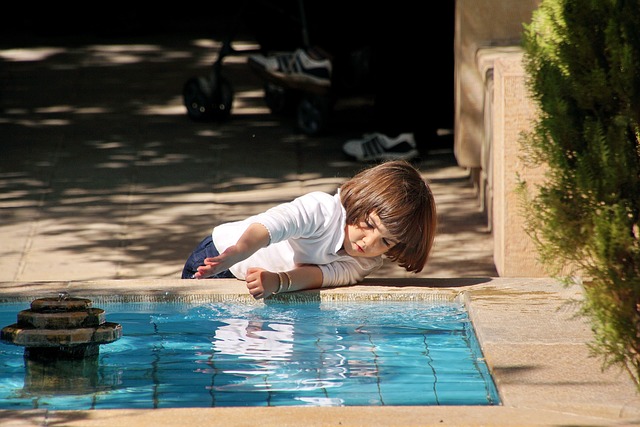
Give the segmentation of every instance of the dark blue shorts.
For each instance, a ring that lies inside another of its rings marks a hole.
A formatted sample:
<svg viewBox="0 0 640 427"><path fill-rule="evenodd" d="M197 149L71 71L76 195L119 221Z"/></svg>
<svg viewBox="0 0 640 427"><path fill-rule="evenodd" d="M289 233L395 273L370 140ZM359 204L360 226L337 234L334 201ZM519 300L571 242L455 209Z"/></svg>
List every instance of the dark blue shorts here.
<svg viewBox="0 0 640 427"><path fill-rule="evenodd" d="M206 258L218 256L219 253L212 241L211 234L201 241L199 245L194 250L187 260L183 269L182 275L181 279L193 279L198 267L204 265L204 259ZM225 270L208 278L236 278L229 270Z"/></svg>

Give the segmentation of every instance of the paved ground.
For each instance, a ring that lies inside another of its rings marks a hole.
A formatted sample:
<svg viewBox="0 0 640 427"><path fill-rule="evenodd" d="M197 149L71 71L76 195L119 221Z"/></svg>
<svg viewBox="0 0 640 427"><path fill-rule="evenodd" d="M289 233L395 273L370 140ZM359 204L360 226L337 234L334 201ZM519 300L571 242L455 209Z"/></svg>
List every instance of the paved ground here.
<svg viewBox="0 0 640 427"><path fill-rule="evenodd" d="M244 217L311 190L335 191L337 186L363 166L344 158L340 144L373 128L367 98L341 98L335 108L326 134L308 137L297 130L291 117L272 115L264 101L262 80L246 65L247 53L226 57L224 68L236 91L230 121L199 124L188 119L181 97L183 83L193 75L205 75L215 59L220 44L211 39L180 32L174 34L78 37L56 36L3 39L0 48L0 281L77 280L150 278L176 278L193 246L217 224ZM420 277L496 276L492 258L492 240L467 171L456 165L449 136L421 148L423 157L415 163L432 183L440 215L440 227L432 260ZM407 273L390 264L377 274L381 277L402 277ZM240 50L258 47L240 39L234 46Z"/></svg>

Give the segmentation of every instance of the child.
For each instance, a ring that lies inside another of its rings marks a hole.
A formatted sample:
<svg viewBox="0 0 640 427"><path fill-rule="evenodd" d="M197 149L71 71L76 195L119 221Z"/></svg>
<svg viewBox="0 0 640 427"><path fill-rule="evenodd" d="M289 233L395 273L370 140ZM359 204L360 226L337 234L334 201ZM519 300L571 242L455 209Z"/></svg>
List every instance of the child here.
<svg viewBox="0 0 640 427"><path fill-rule="evenodd" d="M342 184L335 195L319 192L312 192L243 220L219 225L197 247L186 262L182 275L182 279L233 278L244 279L251 295L256 299L265 298L278 293L333 286L355 284L382 266L384 255L410 272L420 272L427 261L435 236L437 218L435 202L430 188L414 167L403 159L383 163L364 170Z"/></svg>

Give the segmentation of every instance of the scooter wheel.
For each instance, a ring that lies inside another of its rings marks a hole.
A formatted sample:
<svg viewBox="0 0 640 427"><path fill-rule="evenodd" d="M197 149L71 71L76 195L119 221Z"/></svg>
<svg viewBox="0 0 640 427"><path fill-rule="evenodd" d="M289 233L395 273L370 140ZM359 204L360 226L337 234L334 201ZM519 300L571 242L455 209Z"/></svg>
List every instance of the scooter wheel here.
<svg viewBox="0 0 640 427"><path fill-rule="evenodd" d="M186 108L189 118L195 121L208 121L225 118L230 115L233 99L233 92L230 82L223 77L219 77L216 84L204 77L191 77L185 84L183 88L183 101Z"/></svg>
<svg viewBox="0 0 640 427"><path fill-rule="evenodd" d="M331 107L329 99L327 97L311 94L307 94L301 98L297 108L297 126L302 132L308 135L317 135L322 133L326 129Z"/></svg>
<svg viewBox="0 0 640 427"><path fill-rule="evenodd" d="M294 97L291 91L277 84L267 81L264 86L264 92L265 102L271 113L277 115L281 115L291 113L294 111Z"/></svg>

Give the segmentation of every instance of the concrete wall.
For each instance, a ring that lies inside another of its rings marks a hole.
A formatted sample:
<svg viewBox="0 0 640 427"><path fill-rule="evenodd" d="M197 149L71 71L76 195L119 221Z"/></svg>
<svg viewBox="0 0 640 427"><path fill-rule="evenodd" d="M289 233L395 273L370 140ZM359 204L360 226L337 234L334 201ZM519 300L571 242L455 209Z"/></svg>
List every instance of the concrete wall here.
<svg viewBox="0 0 640 427"><path fill-rule="evenodd" d="M536 114L536 109L529 96L526 84L526 75L522 67L522 52L511 52L495 59L493 70L493 92L492 123L493 133L491 158L492 162L492 190L494 257L496 268L500 276L517 277L544 277L546 273L542 265L537 262L537 253L532 240L524 230L525 221L522 212L523 207L516 191L519 177L526 181L530 188L543 182L545 169L541 167L529 168L522 162L520 143L521 134L531 130Z"/></svg>
<svg viewBox="0 0 640 427"><path fill-rule="evenodd" d="M457 0L455 16L455 81L454 152L459 165L470 169L477 188L481 206L487 214L487 223L493 234L494 244L494 262L500 276L525 277L544 277L547 273L537 261L537 253L533 243L524 230L524 221L518 196L515 192L518 174L530 184L542 181L543 171L526 169L520 158L520 134L530 129L536 113L527 92L525 75L522 65L522 51L520 46L524 24L530 22L534 10L538 7L540 0Z"/></svg>
<svg viewBox="0 0 640 427"><path fill-rule="evenodd" d="M480 49L488 47L519 45L524 23L530 22L532 14L539 4L540 0L456 0L454 49L455 69L454 97L455 101L454 124L454 151L459 165L468 168L482 168L482 147L484 135L483 123L484 87L485 76L477 66L477 54Z"/></svg>

